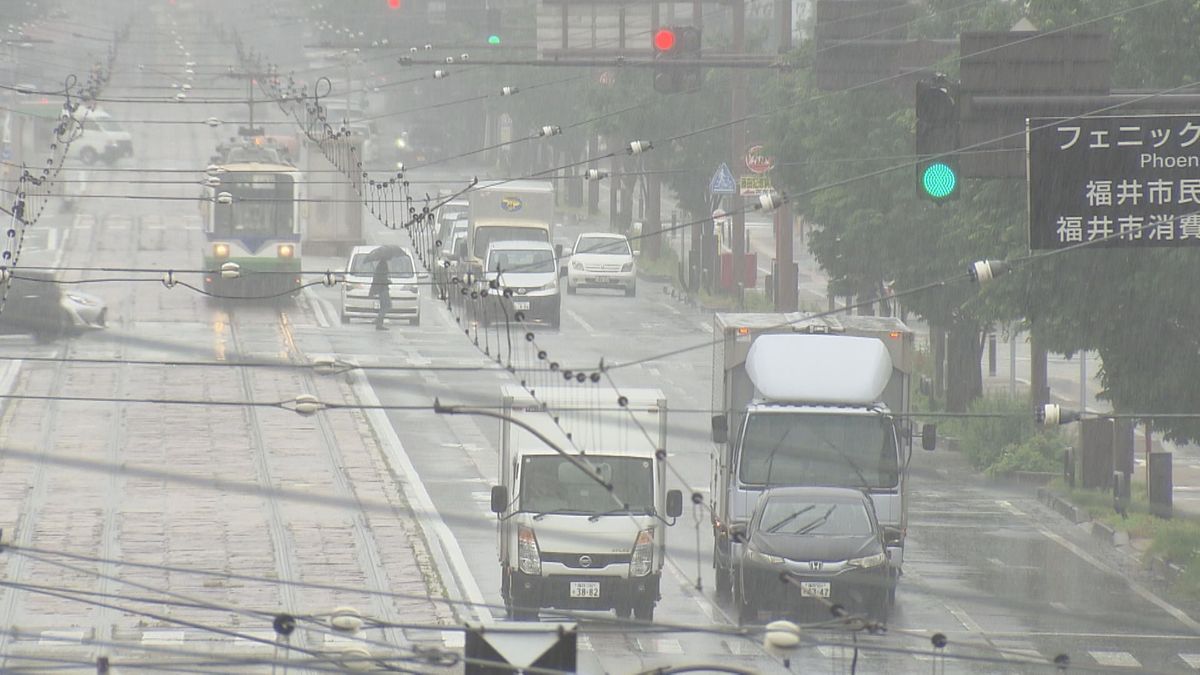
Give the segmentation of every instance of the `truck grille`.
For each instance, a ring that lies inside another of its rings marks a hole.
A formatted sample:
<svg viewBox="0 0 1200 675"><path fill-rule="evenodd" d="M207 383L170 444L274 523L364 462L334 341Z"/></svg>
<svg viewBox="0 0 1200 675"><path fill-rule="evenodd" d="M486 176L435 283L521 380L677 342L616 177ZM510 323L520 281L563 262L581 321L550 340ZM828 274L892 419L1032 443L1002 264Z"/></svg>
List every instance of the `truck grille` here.
<svg viewBox="0 0 1200 675"><path fill-rule="evenodd" d="M629 564L631 557L629 553L615 554L589 554L567 553L548 553L542 552L541 557L542 561L562 564L570 568L595 570L604 568L613 564ZM585 557L589 559L590 564L585 566L580 559Z"/></svg>

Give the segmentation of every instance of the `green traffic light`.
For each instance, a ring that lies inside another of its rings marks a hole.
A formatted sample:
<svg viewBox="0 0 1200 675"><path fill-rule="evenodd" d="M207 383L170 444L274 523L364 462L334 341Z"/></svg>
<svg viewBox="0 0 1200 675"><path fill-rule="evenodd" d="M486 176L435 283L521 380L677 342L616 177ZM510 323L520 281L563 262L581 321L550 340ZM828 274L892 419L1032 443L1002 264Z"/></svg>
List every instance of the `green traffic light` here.
<svg viewBox="0 0 1200 675"><path fill-rule="evenodd" d="M921 176L921 184L927 195L935 199L944 199L953 194L957 186L957 176L955 170L944 162L934 162L925 167Z"/></svg>
<svg viewBox="0 0 1200 675"><path fill-rule="evenodd" d="M500 37L494 34L487 37L487 41L489 45L499 45L501 41Z"/></svg>

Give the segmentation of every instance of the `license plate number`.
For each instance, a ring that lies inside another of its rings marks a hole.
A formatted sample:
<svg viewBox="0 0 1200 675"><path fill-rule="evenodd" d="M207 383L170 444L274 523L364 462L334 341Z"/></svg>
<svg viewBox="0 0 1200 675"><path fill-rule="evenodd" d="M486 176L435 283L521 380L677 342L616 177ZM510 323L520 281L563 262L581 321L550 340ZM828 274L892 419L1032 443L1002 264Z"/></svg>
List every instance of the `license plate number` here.
<svg viewBox="0 0 1200 675"><path fill-rule="evenodd" d="M831 586L830 582L801 582L800 587L801 597L829 598L831 594Z"/></svg>
<svg viewBox="0 0 1200 675"><path fill-rule="evenodd" d="M600 598L600 582L570 582L570 588L569 590L571 598Z"/></svg>
<svg viewBox="0 0 1200 675"><path fill-rule="evenodd" d="M514 301L513 306L515 310L530 310L530 301Z"/></svg>
<svg viewBox="0 0 1200 675"><path fill-rule="evenodd" d="M617 281L613 278L599 277L592 277L588 279L589 283L603 284L614 283Z"/></svg>

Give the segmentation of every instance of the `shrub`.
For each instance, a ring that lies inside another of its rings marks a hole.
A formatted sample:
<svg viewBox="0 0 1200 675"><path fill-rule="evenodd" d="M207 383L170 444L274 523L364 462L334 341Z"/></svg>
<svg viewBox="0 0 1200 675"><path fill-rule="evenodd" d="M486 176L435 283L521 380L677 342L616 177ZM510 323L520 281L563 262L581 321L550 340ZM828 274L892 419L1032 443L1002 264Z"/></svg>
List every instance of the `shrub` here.
<svg viewBox="0 0 1200 675"><path fill-rule="evenodd" d="M1065 445L1055 432L1036 433L1024 442L1004 447L996 460L985 468L989 475L1001 475L1016 471L1049 472L1058 470L1061 466L1061 458Z"/></svg>
<svg viewBox="0 0 1200 675"><path fill-rule="evenodd" d="M945 425L947 434L958 437L962 451L976 468L984 469L998 462L1007 447L1021 444L1037 434L1031 410L1025 399L1002 396L988 396L975 400L968 408L968 413L998 415L994 417L967 417L954 419Z"/></svg>

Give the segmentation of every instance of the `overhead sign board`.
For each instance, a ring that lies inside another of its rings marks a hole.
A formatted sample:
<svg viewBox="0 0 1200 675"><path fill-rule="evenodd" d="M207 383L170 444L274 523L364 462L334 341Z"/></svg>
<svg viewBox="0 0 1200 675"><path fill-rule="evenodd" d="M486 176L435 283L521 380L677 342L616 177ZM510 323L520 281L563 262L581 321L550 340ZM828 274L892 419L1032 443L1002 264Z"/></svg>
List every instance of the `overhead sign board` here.
<svg viewBox="0 0 1200 675"><path fill-rule="evenodd" d="M1080 118L1029 118L1027 125L1030 248L1035 250L1058 249L1090 241L1105 240L1093 245L1109 247L1189 246L1200 245L1200 115L1151 115L1143 116Z"/></svg>
<svg viewBox="0 0 1200 675"><path fill-rule="evenodd" d="M710 181L709 192L713 194L727 194L731 195L736 193L737 187L733 176L727 164L723 162L713 175Z"/></svg>

